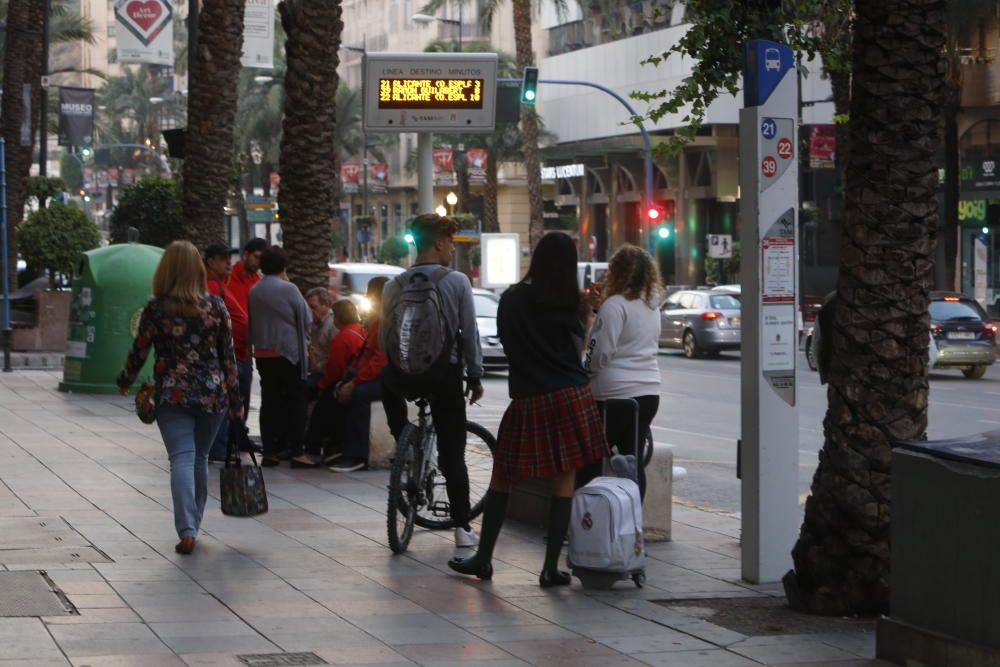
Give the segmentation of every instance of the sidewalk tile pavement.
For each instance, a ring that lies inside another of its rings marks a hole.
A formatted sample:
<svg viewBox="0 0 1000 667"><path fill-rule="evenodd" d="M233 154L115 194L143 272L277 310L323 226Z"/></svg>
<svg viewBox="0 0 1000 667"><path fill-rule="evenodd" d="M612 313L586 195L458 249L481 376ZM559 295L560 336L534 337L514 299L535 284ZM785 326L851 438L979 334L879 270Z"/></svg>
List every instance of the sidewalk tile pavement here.
<svg viewBox="0 0 1000 667"><path fill-rule="evenodd" d="M538 588L536 575L545 550L544 535L530 526L509 522L496 549L494 580L485 582L452 576L445 563L456 553L450 532L417 530L407 554L393 557L385 542L386 470L341 475L283 467L266 470L271 512L249 520L224 517L218 507L218 466L211 468L210 497L197 550L190 557L175 554L167 457L156 428L137 421L129 399L59 393L56 371L18 371L0 375L0 570L44 570L74 608L73 614L35 618L0 618L0 667L233 667L248 664L242 655L304 653L323 664L446 667L596 666L747 667L755 665L885 667L874 659L874 637L866 632L748 636L716 624L701 609L661 605L657 601L781 596L780 586L751 586L740 580L739 518L675 504L673 542L650 544L646 586L640 590L624 583L609 591Z"/></svg>

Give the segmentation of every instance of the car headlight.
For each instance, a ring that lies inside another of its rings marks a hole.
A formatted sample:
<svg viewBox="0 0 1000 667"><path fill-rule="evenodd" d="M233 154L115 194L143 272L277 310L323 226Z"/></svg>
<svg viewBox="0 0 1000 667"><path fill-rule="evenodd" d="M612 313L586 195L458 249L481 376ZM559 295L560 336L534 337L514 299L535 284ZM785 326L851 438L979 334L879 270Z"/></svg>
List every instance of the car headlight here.
<svg viewBox="0 0 1000 667"><path fill-rule="evenodd" d="M360 297L360 302L359 307L362 312L367 312L371 310L372 305L370 300L365 296Z"/></svg>

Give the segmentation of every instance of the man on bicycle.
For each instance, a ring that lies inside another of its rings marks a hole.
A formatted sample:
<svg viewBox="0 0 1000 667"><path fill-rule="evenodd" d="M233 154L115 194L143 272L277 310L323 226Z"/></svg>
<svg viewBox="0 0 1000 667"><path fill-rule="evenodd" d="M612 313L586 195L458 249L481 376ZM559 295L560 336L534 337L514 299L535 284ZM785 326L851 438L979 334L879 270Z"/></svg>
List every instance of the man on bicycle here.
<svg viewBox="0 0 1000 667"><path fill-rule="evenodd" d="M482 398L482 357L471 284L466 275L448 268L454 252L453 236L459 227L453 219L431 213L418 216L411 225L417 252L415 265L386 284L383 292L379 343L389 360L382 374L383 389L382 400L392 435L398 439L407 422L406 396L430 396L432 416L437 435L438 466L445 479L451 517L456 526L456 547L470 547L478 544L478 537L469 524L469 482L465 459L465 396L472 403ZM465 386L463 392L463 361Z"/></svg>

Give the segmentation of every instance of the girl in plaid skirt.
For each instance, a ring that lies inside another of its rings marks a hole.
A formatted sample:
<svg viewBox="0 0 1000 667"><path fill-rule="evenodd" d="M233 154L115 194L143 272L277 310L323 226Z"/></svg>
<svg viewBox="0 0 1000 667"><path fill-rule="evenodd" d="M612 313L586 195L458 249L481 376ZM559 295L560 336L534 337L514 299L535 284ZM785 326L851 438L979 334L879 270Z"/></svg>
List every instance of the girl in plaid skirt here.
<svg viewBox="0 0 1000 667"><path fill-rule="evenodd" d="M577 253L573 240L564 233L547 233L536 247L526 278L506 291L501 299L498 314L498 333L510 363L508 384L511 401L500 424L490 487L484 499L483 525L478 552L473 557L452 559L448 564L453 570L485 579L492 578L492 553L505 517L511 487L522 477L551 478L552 488L546 557L538 583L543 587L570 584L570 575L558 569L559 554L568 529L576 469L610 455L601 420L581 359L584 330L582 315L585 311L576 278Z"/></svg>

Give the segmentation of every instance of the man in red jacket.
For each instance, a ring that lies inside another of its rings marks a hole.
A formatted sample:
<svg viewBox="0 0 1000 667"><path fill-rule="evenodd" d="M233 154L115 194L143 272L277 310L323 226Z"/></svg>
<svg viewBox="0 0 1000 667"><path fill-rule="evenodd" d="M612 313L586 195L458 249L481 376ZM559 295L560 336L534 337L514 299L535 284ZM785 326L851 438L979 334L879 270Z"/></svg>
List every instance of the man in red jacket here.
<svg viewBox="0 0 1000 667"><path fill-rule="evenodd" d="M249 312L248 303L248 295L251 288L261 279L260 270L260 262L262 253L268 246L267 241L260 238L252 238L244 247L242 254L242 260L234 263L227 287L231 290L245 312Z"/></svg>
<svg viewBox="0 0 1000 667"><path fill-rule="evenodd" d="M245 406L243 420L231 428L243 429L248 414L252 376L252 370L249 346L248 317L245 309L231 289L227 288L231 272L231 257L240 251L222 243L214 243L205 248L204 257L207 273L207 284L209 292L222 298L230 316L241 393ZM220 429L209 455L211 461L224 461L230 425L225 422Z"/></svg>

